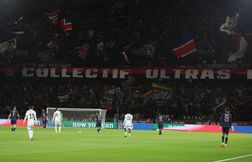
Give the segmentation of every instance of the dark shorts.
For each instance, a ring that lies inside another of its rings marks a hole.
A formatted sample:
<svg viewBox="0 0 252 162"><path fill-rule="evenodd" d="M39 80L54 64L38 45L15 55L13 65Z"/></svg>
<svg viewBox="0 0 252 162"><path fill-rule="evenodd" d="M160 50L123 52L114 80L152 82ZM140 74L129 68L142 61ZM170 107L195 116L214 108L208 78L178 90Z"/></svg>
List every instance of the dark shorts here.
<svg viewBox="0 0 252 162"><path fill-rule="evenodd" d="M222 130L223 134L229 134L230 127L222 127Z"/></svg>
<svg viewBox="0 0 252 162"><path fill-rule="evenodd" d="M96 125L96 127L99 127L97 128L101 127L101 122L97 122Z"/></svg>
<svg viewBox="0 0 252 162"><path fill-rule="evenodd" d="M159 129L163 129L163 123L158 123L158 127Z"/></svg>
<svg viewBox="0 0 252 162"><path fill-rule="evenodd" d="M13 125L17 123L17 120L11 120L11 124Z"/></svg>

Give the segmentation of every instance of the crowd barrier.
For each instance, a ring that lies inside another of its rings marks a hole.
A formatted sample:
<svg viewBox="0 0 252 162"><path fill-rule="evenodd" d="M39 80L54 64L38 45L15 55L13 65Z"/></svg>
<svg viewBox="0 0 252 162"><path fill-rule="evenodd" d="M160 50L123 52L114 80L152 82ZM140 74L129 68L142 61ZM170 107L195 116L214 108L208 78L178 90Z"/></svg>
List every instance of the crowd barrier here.
<svg viewBox="0 0 252 162"><path fill-rule="evenodd" d="M0 126L11 126L11 120L5 119L0 119ZM24 120L17 120L17 121L16 125L19 126L26 126L27 124L27 120L24 124L23 121ZM37 123L35 123L35 126L40 126L41 125L41 121L37 121Z"/></svg>
<svg viewBox="0 0 252 162"><path fill-rule="evenodd" d="M220 132L222 131L220 126L218 125L205 125L185 124L164 124L164 128L163 129L167 131L174 131L195 132ZM91 122L71 121L63 121L62 123L63 127L84 128L95 128L96 126L95 122ZM133 129L138 130L157 130L158 128L157 124L155 123L133 123ZM251 133L252 135L252 126L232 126L231 131L233 133ZM121 123L113 122L104 122L106 123L102 123L102 127L108 129L112 129L123 128L123 124L120 122ZM4 119L0 119L0 126L10 126L10 120ZM26 123L23 123L23 120L17 120L17 126L26 126ZM38 121L35 125L36 126L42 126L43 122L42 121ZM51 120L46 124L50 127L54 126L54 125Z"/></svg>

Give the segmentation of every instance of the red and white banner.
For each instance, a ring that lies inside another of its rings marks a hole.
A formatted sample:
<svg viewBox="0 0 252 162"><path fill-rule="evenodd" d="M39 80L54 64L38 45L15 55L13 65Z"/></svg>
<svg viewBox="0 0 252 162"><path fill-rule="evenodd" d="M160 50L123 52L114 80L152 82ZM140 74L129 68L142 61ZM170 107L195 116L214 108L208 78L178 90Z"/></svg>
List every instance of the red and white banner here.
<svg viewBox="0 0 252 162"><path fill-rule="evenodd" d="M233 79L237 77L245 79L250 80L252 79L252 68L223 69L219 69L187 68L136 68L95 68L89 67L91 68L83 67L16 67L0 66L0 74L10 77L13 76L18 76L30 78L34 77L43 78L84 78L91 79L100 78L121 79L125 79L133 75L137 77L143 77L147 79L183 79L198 80L196 79L202 80L206 79L211 80L226 80Z"/></svg>
<svg viewBox="0 0 252 162"><path fill-rule="evenodd" d="M222 128L218 125L196 125L190 124L186 124L183 126L179 126L168 128L164 128L164 130L180 131L191 132L222 132ZM231 128L230 132L235 133L240 133L238 132L237 132L232 129Z"/></svg>

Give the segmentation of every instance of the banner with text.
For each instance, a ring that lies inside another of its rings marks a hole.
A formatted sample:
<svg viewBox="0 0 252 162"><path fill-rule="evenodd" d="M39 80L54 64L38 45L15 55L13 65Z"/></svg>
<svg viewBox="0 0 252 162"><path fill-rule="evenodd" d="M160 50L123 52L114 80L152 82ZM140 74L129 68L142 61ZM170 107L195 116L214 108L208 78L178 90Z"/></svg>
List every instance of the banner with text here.
<svg viewBox="0 0 252 162"><path fill-rule="evenodd" d="M64 127L80 128L96 128L96 123L94 122L90 122L74 121L63 121L62 124ZM115 122L104 122L106 123L102 123L102 128L112 129L116 129L117 127L117 123ZM48 126L54 126L54 125L50 120L48 123Z"/></svg>
<svg viewBox="0 0 252 162"><path fill-rule="evenodd" d="M198 79L205 80L203 79L216 80L225 80L232 79L237 77L245 79L250 80L252 79L252 68L221 69L217 69L191 68L132 68L128 69L128 68L124 69L114 68L95 68L77 67L79 68L71 67L0 67L0 74L10 77L15 76L19 76L29 78L35 78L33 77L42 78L79 78L94 79L98 78L111 79L124 79L130 76L136 76L143 77L147 79L190 79L194 80Z"/></svg>

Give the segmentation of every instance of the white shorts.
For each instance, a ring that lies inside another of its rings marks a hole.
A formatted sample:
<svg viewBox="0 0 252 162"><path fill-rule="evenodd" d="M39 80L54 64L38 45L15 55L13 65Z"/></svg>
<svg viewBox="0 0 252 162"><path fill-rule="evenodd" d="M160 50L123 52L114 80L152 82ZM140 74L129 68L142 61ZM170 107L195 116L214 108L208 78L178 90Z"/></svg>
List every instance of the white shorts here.
<svg viewBox="0 0 252 162"><path fill-rule="evenodd" d="M35 122L28 122L27 125L27 129L30 130L34 127Z"/></svg>
<svg viewBox="0 0 252 162"><path fill-rule="evenodd" d="M127 122L124 124L124 128L129 129L133 129L133 124L131 122Z"/></svg>
<svg viewBox="0 0 252 162"><path fill-rule="evenodd" d="M60 126L61 125L61 121L56 121L54 122L55 126Z"/></svg>

